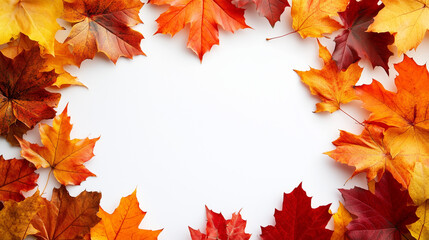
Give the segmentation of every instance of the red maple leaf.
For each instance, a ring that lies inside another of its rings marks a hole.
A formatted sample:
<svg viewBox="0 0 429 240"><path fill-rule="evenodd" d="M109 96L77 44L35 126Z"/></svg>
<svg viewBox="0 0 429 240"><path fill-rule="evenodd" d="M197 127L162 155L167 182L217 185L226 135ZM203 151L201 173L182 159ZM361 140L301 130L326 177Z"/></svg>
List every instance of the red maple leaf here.
<svg viewBox="0 0 429 240"><path fill-rule="evenodd" d="M211 239L226 240L246 240L250 239L250 234L245 233L246 221L241 218L240 212L233 214L231 220L226 220L221 213L216 213L206 207L207 223L206 230L206 234L201 233L199 230L195 230L189 227L190 232L192 240L207 240Z"/></svg>
<svg viewBox="0 0 429 240"><path fill-rule="evenodd" d="M386 172L380 181L375 184L375 194L368 190L357 187L350 190L339 189L345 201L344 205L349 212L356 217L347 227L348 231L347 234L350 239L372 239L395 240L400 240L402 236L408 234L409 232L406 226L418 220L415 214L417 207L409 205L412 201L409 195L408 191L401 191L401 185L394 179L390 173Z"/></svg>
<svg viewBox="0 0 429 240"><path fill-rule="evenodd" d="M381 33L367 32L368 27L374 20L374 18L377 14L384 6L383 4L378 5L379 0L363 0L358 2L355 0L351 0L345 12L340 12L339 15L344 25L344 29L341 34L335 38L336 46L333 53L333 58L337 63L338 67L343 70L348 68L351 64L360 60L361 59L368 59L371 63L373 67L379 66L383 67L386 72L388 72L388 58L394 54L386 47L394 43L394 37L389 33Z"/></svg>
<svg viewBox="0 0 429 240"><path fill-rule="evenodd" d="M331 217L329 210L330 204L313 209L311 206L311 197L308 197L302 187L302 183L290 193L284 195L283 205L282 210L275 210L274 216L277 224L273 226L262 227L262 232L261 236L262 240L312 240L316 239L321 240L329 240L333 232L330 230L325 228Z"/></svg>
<svg viewBox="0 0 429 240"><path fill-rule="evenodd" d="M25 160L19 159L15 159L5 160L1 154L0 157L0 201L12 200L19 201L24 200L23 192L31 190L38 185L36 182L39 176L35 171L36 170L35 166L31 163Z"/></svg>

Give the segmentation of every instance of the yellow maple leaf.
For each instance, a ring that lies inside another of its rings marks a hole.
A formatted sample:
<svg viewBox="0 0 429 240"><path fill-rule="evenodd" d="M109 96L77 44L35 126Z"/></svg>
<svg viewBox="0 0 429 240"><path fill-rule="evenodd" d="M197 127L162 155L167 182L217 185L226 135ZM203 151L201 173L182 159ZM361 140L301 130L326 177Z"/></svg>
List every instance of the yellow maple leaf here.
<svg viewBox="0 0 429 240"><path fill-rule="evenodd" d="M429 181L429 165L418 162L416 163L409 187L409 193L414 202L418 206L416 214L419 220L414 223L407 226L410 231L411 235L418 240L423 239L429 239L429 185L427 184Z"/></svg>
<svg viewBox="0 0 429 240"><path fill-rule="evenodd" d="M351 214L346 209L340 201L338 211L333 215L334 223L334 231L331 237L331 240L346 240L350 239L344 234L347 232L347 226L352 220Z"/></svg>
<svg viewBox="0 0 429 240"><path fill-rule="evenodd" d="M331 33L341 28L341 25L336 21L330 18L333 16L337 16L337 13L345 10L350 0L293 0L292 3L291 13L293 20L292 26L294 30L300 34L302 38L311 37L321 37L325 34Z"/></svg>
<svg viewBox="0 0 429 240"><path fill-rule="evenodd" d="M395 35L395 44L397 47L400 54L417 47L423 39L425 34L429 28L429 0L382 0L385 6L378 14L375 18L374 22L369 26L368 31L377 32L389 32Z"/></svg>
<svg viewBox="0 0 429 240"><path fill-rule="evenodd" d="M16 202L12 200L4 202L4 209L0 213L0 235L2 240L8 240L25 239L27 235L34 234L38 232L32 225L30 222L37 213L42 206L42 201L38 191L31 196L27 198L21 202Z"/></svg>
<svg viewBox="0 0 429 240"><path fill-rule="evenodd" d="M8 42L12 39L16 39L21 32L26 35L31 39L38 42L42 46L48 50L52 55L54 51L54 41L57 30L61 29L60 25L55 20L62 15L63 9L63 4L61 0L52 0L48 1L44 0L2 0L0 3L0 27L0 45Z"/></svg>

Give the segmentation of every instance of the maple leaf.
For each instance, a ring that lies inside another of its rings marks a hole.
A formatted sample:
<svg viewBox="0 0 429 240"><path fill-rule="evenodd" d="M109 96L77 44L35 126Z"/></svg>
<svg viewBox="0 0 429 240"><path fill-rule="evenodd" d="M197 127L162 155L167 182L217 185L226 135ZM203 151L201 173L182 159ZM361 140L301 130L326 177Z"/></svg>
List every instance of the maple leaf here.
<svg viewBox="0 0 429 240"><path fill-rule="evenodd" d="M56 81L57 74L53 72L39 72L44 66L45 60L40 55L39 47L35 47L28 51L24 51L13 59L10 59L0 54L0 135L8 135L11 126L18 122L17 121L21 122L29 129L33 128L37 122L54 117L56 112L53 108L57 106L61 95L57 93L50 93L44 89L50 86Z"/></svg>
<svg viewBox="0 0 429 240"><path fill-rule="evenodd" d="M25 200L22 192L31 190L38 185L36 182L38 178L38 174L34 172L36 169L34 165L24 160L15 159L5 160L0 154L0 201L12 200L19 201Z"/></svg>
<svg viewBox="0 0 429 240"><path fill-rule="evenodd" d="M337 63L338 67L343 70L347 69L349 65L358 61L361 59L368 59L371 63L373 67L380 66L388 73L388 58L394 54L387 48L387 45L391 45L394 41L394 37L389 33L382 33L366 32L369 25L374 21L373 19L384 6L383 4L378 5L378 0L363 0L359 2L355 0L351 0L345 12L339 12L339 14L344 26L342 33L335 38L336 45L333 54L333 58Z"/></svg>
<svg viewBox="0 0 429 240"><path fill-rule="evenodd" d="M8 1L0 1L0 22L2 23L0 26L0 45L18 37L21 32L26 35L31 39L37 42L51 53L53 54L55 33L62 28L55 20L61 16L63 9L63 5L61 0L53 0L49 1L41 0L28 0L24 1L20 0L12 0Z"/></svg>
<svg viewBox="0 0 429 240"><path fill-rule="evenodd" d="M246 240L250 239L250 234L245 233L246 221L241 218L240 212L232 214L232 218L230 220L226 220L221 213L216 213L206 207L207 224L206 227L206 234L201 233L199 230L195 230L189 227L190 234L192 240L206 240L210 239L229 240Z"/></svg>
<svg viewBox="0 0 429 240"><path fill-rule="evenodd" d="M403 61L394 66L399 75L396 77L395 82L397 89L397 93L388 91L378 82L374 80L372 84L355 87L357 96L364 102L364 108L371 112L368 122L385 124L390 127L386 130L384 139L390 147L390 153L393 158L399 155L407 156L407 160L411 166L411 172L415 162L427 160L429 155L429 113L427 110L429 106L429 98L427 94L429 91L429 75L426 66L418 66L410 57L405 56Z"/></svg>
<svg viewBox="0 0 429 240"><path fill-rule="evenodd" d="M22 137L28 130L33 129L28 127L25 124L17 120L15 123L9 126L9 130L6 136L5 136L7 141L13 146L19 146L19 143L16 137L22 138Z"/></svg>
<svg viewBox="0 0 429 240"><path fill-rule="evenodd" d="M156 240L161 230L154 231L148 230L143 230L138 228L146 213L139 208L139 203L136 194L135 190L131 195L122 198L118 208L111 214L107 213L100 207L98 214L97 215L102 219L99 223L91 229L91 240L102 240L115 239L119 240L123 239L130 240L138 240L142 239L149 240Z"/></svg>
<svg viewBox="0 0 429 240"><path fill-rule="evenodd" d="M411 235L418 240L423 239L429 239L429 185L427 184L429 180L429 165L418 162L415 166L414 170L408 190L410 195L414 202L418 207L416 213L419 219L419 220L412 224L407 226L410 231Z"/></svg>
<svg viewBox="0 0 429 240"><path fill-rule="evenodd" d="M355 135L344 131L340 131L340 137L332 143L336 146L335 150L325 153L332 158L341 163L347 164L356 168L356 169L352 177L362 172L366 172L368 181L374 180L378 177L380 179L386 170L390 172L397 181L406 189L409 184L414 163L409 161L409 156L401 154L393 155L391 153L391 145L385 139L385 135L384 128L376 125L367 124L361 135Z"/></svg>
<svg viewBox="0 0 429 240"><path fill-rule="evenodd" d="M234 32L239 29L248 28L245 22L244 15L244 10L236 7L229 0L152 0L151 4L162 5L166 4L170 5L167 11L160 15L160 17L156 20L158 24L158 29L156 33L169 34L173 36L182 29L189 23L190 29L187 47L193 50L198 56L201 62L204 54L210 50L212 46L219 43L219 38L218 25L227 31Z"/></svg>
<svg viewBox="0 0 429 240"><path fill-rule="evenodd" d="M96 215L98 211L101 194L102 193L82 191L77 197L71 197L65 187L66 186L62 186L58 189L54 189L51 202L43 198L43 206L31 222L35 229L40 232L33 234L37 239L50 240L82 239L87 234L90 232L90 228L96 225L101 220Z"/></svg>
<svg viewBox="0 0 429 240"><path fill-rule="evenodd" d="M321 37L325 34L331 33L341 28L341 25L336 21L330 18L333 16L337 16L337 13L345 10L349 1L350 0L293 0L292 3L291 13L292 17L292 26L294 30L300 34L302 38L311 37Z"/></svg>
<svg viewBox="0 0 429 240"><path fill-rule="evenodd" d="M338 211L333 215L334 223L334 231L332 235L331 240L348 240L348 237L346 236L347 226L352 220L352 216L350 214L341 202L340 201Z"/></svg>
<svg viewBox="0 0 429 240"><path fill-rule="evenodd" d="M374 22L369 26L368 30L374 32L389 32L395 35L395 44L397 46L399 54L403 53L418 46L423 39L425 34L429 28L429 0L382 0L385 6L378 14L375 18Z"/></svg>
<svg viewBox="0 0 429 240"><path fill-rule="evenodd" d="M347 227L348 231L347 235L351 239L372 239L395 240L400 240L401 236L408 233L406 225L414 222L418 219L415 214L416 207L409 205L411 199L407 191L400 191L401 185L395 181L391 174L386 173L379 182L375 183L375 195L367 190L357 187L350 190L339 189L345 201L344 206L352 215L356 216L356 219L352 220Z"/></svg>
<svg viewBox="0 0 429 240"><path fill-rule="evenodd" d="M23 51L30 51L37 43L28 38L29 37L21 33L17 38L3 46L0 51L3 55L11 59L15 58L18 55Z"/></svg>
<svg viewBox="0 0 429 240"><path fill-rule="evenodd" d="M0 235L2 240L23 240L29 235L37 233L37 231L30 223L33 218L37 213L42 206L42 201L39 195L38 191L31 196L27 198L21 202L16 202L11 200L4 202L4 208L0 212Z"/></svg>
<svg viewBox="0 0 429 240"><path fill-rule="evenodd" d="M142 22L138 15L140 10L143 5L139 0L101 0L97 1L89 0L77 0L75 1L65 1L63 19L74 24L68 37L65 42L73 47L73 52L79 63L86 59L93 59L97 52L103 52L115 64L120 56L131 58L136 55L144 55L140 47L140 43L143 38L142 34L129 28Z"/></svg>
<svg viewBox="0 0 429 240"><path fill-rule="evenodd" d="M274 216L277 224L274 226L261 227L262 231L261 238L263 240L290 240L294 239L307 240L320 239L318 240L331 239L332 231L325 228L331 217L329 210L330 204L313 209L311 206L311 197L308 197L302 187L302 183L289 194L284 194L283 206L282 210L276 210Z"/></svg>
<svg viewBox="0 0 429 240"><path fill-rule="evenodd" d="M316 104L316 112L327 111L331 113L339 109L340 109L340 104L349 102L353 100L357 99L353 87L359 79L361 75L362 69L356 64L351 65L346 71L340 71L335 63L332 59L331 55L327 49L318 42L319 46L319 55L324 63L323 69L319 70L311 68L309 71L300 71L294 70L300 77L302 82L308 86L312 94L317 96L323 101Z"/></svg>
<svg viewBox="0 0 429 240"><path fill-rule="evenodd" d="M42 71L49 71L54 70L58 75L57 79L53 86L60 88L71 85L86 86L78 81L76 77L73 76L64 69L64 66L69 65L80 66L80 63L69 49L69 45L55 41L55 56L48 54L42 54L42 58L46 59L45 67Z"/></svg>
<svg viewBox="0 0 429 240"><path fill-rule="evenodd" d="M238 7L240 8L252 2L256 5L256 9L259 15L264 17L268 20L272 27L274 27L275 23L279 21L280 21L280 17L284 11L286 7L290 7L290 6L287 0L233 0L232 3Z"/></svg>
<svg viewBox="0 0 429 240"><path fill-rule="evenodd" d="M45 49L43 49L41 55L45 60L45 66L40 70L43 72L48 72L54 70L58 75L57 80L51 85L56 87L61 88L65 86L74 85L85 86L80 82L78 81L76 77L73 76L64 69L64 66L69 65L80 66L80 63L72 53L69 48L69 45L65 44L55 41L54 48L54 55L52 55ZM5 56L12 59L14 58L23 51L29 51L33 47L37 45L37 43L29 39L26 35L20 34L19 38L18 38L8 44L0 50L3 54Z"/></svg>
<svg viewBox="0 0 429 240"><path fill-rule="evenodd" d="M39 130L43 146L41 147L36 144L32 144L25 140L18 138L20 144L22 149L21 154L24 158L31 162L38 168L46 168L50 167L56 179L63 185L78 185L88 177L94 175L82 164L88 161L94 156L93 151L96 142L100 138L90 139L76 139L70 140L70 133L72 129L72 125L70 123L70 118L67 114L67 105L62 113L54 118L52 127L46 124L40 124Z"/></svg>

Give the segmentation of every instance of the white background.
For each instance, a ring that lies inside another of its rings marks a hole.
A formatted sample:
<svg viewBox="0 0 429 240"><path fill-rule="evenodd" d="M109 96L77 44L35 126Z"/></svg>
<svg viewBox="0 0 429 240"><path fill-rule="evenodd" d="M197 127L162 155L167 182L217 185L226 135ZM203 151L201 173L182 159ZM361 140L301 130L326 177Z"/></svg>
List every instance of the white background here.
<svg viewBox="0 0 429 240"><path fill-rule="evenodd" d="M74 127L71 137L80 138L101 136L95 147L95 157L85 165L98 176L68 189L74 196L84 190L103 192L101 206L110 213L118 206L121 197L128 195L136 188L141 207L147 214L140 227L146 229L164 229L158 239L190 239L188 226L205 231L205 205L229 218L233 212L241 210L244 219L248 220L247 231L252 234L252 239L259 239L260 227L275 223L273 215L275 208L281 208L283 193L290 193L301 181L308 195L313 197L313 207L333 203L331 208L334 213L341 198L337 188L365 187L364 175L360 175L347 182L354 169L337 163L322 153L334 149L331 142L338 137L340 129L360 134L360 126L342 113L324 114L312 113L318 100L312 96L293 70L309 70L309 66L321 68L316 39L302 39L297 33L268 43L264 38L276 36L292 31L289 7L273 30L264 18L257 16L252 5L246 13L246 21L253 29L240 30L234 34L220 30L220 44L205 55L202 63L186 46L188 27L171 39L169 35L153 35L157 27L155 20L166 8L145 5L140 15L145 24L136 27L145 37L141 47L148 57L138 56L131 60L121 58L116 66L101 55L82 64L81 69L69 68L88 88L72 87L59 91L63 95L57 112L61 112L67 103ZM365 68L360 83L371 83L371 78L380 79L387 88L394 90L393 81L396 71L391 69L389 77L380 66L373 70L365 60L359 64ZM12 148L1 138L0 149L5 158L19 157L19 148ZM356 102L343 107L362 121L368 114L360 109L360 103ZM421 64L426 63L429 46L427 37L417 51L417 61ZM48 170L38 170L40 189L45 185ZM29 132L25 138L33 142L40 142L37 129ZM321 39L331 52L334 46L332 39ZM51 179L47 192L59 184ZM392 57L391 62L399 62L403 57ZM409 56L416 56L413 50ZM51 124L51 120L42 122Z"/></svg>

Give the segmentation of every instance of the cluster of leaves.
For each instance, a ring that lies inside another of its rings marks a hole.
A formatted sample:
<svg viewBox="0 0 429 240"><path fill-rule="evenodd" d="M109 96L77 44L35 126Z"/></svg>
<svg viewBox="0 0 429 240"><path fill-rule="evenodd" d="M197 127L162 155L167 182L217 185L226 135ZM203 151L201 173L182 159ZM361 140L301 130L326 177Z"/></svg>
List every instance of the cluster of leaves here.
<svg viewBox="0 0 429 240"><path fill-rule="evenodd" d="M389 74L389 57L393 55L392 49L397 48L397 53L401 54L418 46L429 28L429 2L416 0L393 1L386 0L380 5L378 0L320 1L292 0L292 28L303 37L321 37L340 29L342 30L335 38L335 48L332 54L319 43L319 55L323 62L323 66L320 70L311 68L308 72L295 70L312 94L320 98L321 102L317 103L315 112L333 112L340 110L363 126L362 134L357 135L344 131L340 131L340 137L333 143L336 149L325 153L339 162L354 167L355 171L352 177L360 173L366 173L369 186L369 190L356 187L350 190L340 189L344 201L333 216L334 220L334 232L325 228L331 217L329 205L311 209L311 201L300 186L290 193L284 196L283 209L275 211L276 226L262 227L261 239L267 240L290 239L330 239L334 240L361 239L429 239L429 231L428 184L429 180L429 99L426 95L429 91L429 75L426 65L420 66L405 54L403 61L394 66L398 74L395 80L397 92L392 92L385 89L381 83L375 80L369 85L356 86L363 69L357 64L360 59L368 60L373 67L380 66ZM225 221L222 216L207 210L207 236L191 229L192 239L248 239L242 230L241 236L229 235L225 229ZM342 109L341 106L354 100L363 101L363 107L370 112L369 118L361 123ZM338 15L342 24L331 18ZM273 24L272 19L266 17Z"/></svg>
<svg viewBox="0 0 429 240"><path fill-rule="evenodd" d="M63 68L68 65L79 66L86 59L93 59L97 52L102 52L114 63L122 56L131 58L135 55L143 55L140 45L143 36L130 28L142 22L138 15L143 4L138 0L80 1L66 0L33 0L29 1L1 1L0 6L0 112L0 132L11 144L20 146L22 159L4 159L0 154L0 199L2 206L0 213L0 237L6 240L23 239L30 235L40 239L156 239L161 231L139 230L139 225L145 214L140 208L135 192L121 200L119 207L111 214L104 211L100 206L101 193L84 191L75 197L70 196L65 186L79 185L89 177L94 175L83 164L94 156L93 149L98 139L69 139L72 128L66 107L62 113L55 117L61 94L49 92L47 88L60 88L72 85L83 85ZM52 173L62 187L54 189L50 201L43 197L45 189L41 194L38 189L31 197L25 198L23 193L36 188L39 175L34 171L40 168L50 168L48 180ZM54 118L52 126L40 124L39 129L42 146L28 142L21 137L41 120ZM69 36L62 43L55 40L55 34L62 28L56 21L60 18L72 25Z"/></svg>
<svg viewBox="0 0 429 240"><path fill-rule="evenodd" d="M17 138L22 149L21 154L25 159L16 159L6 160L0 155L0 173L1 171L0 199L4 204L4 208L0 212L0 234L3 239L23 239L30 234L38 239L156 239L160 231L143 230L138 228L145 214L139 207L136 192L122 199L120 204L113 214L106 213L99 205L102 193L84 191L76 197L71 197L66 189L65 185L78 185L88 177L95 175L86 169L82 164L92 158L94 145L98 139L70 139L70 133L72 129L66 107L60 115L54 118L52 127L46 124L40 124L40 135L43 146L30 143L23 139ZM24 198L22 192L34 189L37 185L38 174L34 170L48 167L62 187L54 189L50 201L42 197L38 190L30 198Z"/></svg>
<svg viewBox="0 0 429 240"><path fill-rule="evenodd" d="M291 0L292 29L303 38L318 38L342 30L334 39L336 45L332 54L319 43L319 54L324 64L322 70L296 71L313 95L317 95L322 101L316 105L316 112L328 112L343 111L340 105L355 100L362 100L364 108L372 114L362 123L363 129L359 136L342 130L339 138L333 142L337 149L325 153L339 162L356 168L354 174L366 173L369 189L356 188L349 190L340 190L345 201L333 216L335 224L333 231L325 228L332 215L329 211L330 204L312 209L311 198L307 196L301 185L284 197L282 209L274 212L275 226L261 227L262 239L425 239L429 238L428 217L429 136L428 111L429 74L426 66L421 66L405 55L402 62L395 65L398 75L395 80L397 93L388 91L375 79L370 85L355 86L363 70L357 63L361 58L389 72L389 57L393 55L391 49L396 48L399 55L418 46L429 28L429 0L384 0L382 5L376 0ZM85 59L92 59L100 51L115 64L119 57L131 58L136 55L144 55L140 47L143 36L130 28L142 22L138 15L143 4L138 0L29 0L29 1L0 1L0 124L0 134L12 144L21 146L23 159L5 159L0 155L0 200L2 204L0 212L0 235L4 239L23 239L29 235L42 239L156 239L160 231L143 230L138 227L145 214L140 208L135 192L123 199L113 214L106 213L99 205L102 193L84 191L76 197L70 196L65 186L80 184L93 174L83 165L93 157L93 149L98 139L70 139L71 126L66 107L62 113L55 117L61 94L48 91L52 87L62 88L71 85L84 85L63 68L68 65L80 66ZM169 5L168 9L156 20L160 26L156 32L173 35L190 23L188 46L201 58L214 45L219 43L218 25L231 32L248 27L245 22L243 5L255 4L257 12L266 18L273 27L290 2L283 0L151 0L154 5ZM245 232L246 222L238 212L229 220L207 208L207 234L189 228L192 239L246 240L251 235ZM37 187L38 168L50 168L50 172L62 186L53 190L51 201L42 197L45 190L26 198L22 194ZM54 118L52 126L40 123L39 128L42 147L22 139L24 134L42 120ZM54 35L63 28L56 22L58 18L71 25L70 33L64 42L58 42Z"/></svg>

